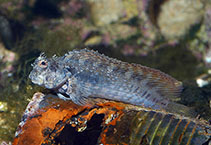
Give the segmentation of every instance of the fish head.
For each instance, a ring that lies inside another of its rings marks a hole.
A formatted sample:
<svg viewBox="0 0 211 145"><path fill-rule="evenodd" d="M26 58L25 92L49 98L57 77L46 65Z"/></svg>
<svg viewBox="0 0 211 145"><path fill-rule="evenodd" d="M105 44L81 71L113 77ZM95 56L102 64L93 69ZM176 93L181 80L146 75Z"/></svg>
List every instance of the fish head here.
<svg viewBox="0 0 211 145"><path fill-rule="evenodd" d="M33 83L38 85L43 86L49 89L52 89L57 88L65 83L70 75L71 75L71 73L64 69L64 66L60 60L60 58L55 56L49 59L47 59L43 52L35 61L32 65L33 69L30 73L29 76L29 77Z"/></svg>

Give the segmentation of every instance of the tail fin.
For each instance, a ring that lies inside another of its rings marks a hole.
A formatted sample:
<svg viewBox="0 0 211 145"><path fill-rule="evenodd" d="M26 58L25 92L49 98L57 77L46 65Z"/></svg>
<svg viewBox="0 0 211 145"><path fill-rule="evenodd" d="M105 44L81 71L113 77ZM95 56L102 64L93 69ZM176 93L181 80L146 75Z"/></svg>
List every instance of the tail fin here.
<svg viewBox="0 0 211 145"><path fill-rule="evenodd" d="M183 83L177 80L165 73L155 69L146 67L144 66L139 67L144 74L148 81L147 85L150 87L151 86L157 89L157 92L159 92L159 94L165 98L170 100L174 100L178 99L183 88L182 84Z"/></svg>
<svg viewBox="0 0 211 145"><path fill-rule="evenodd" d="M173 102L170 102L165 109L169 112L178 114L184 116L195 118L197 115L197 113L190 107L184 106L184 105Z"/></svg>

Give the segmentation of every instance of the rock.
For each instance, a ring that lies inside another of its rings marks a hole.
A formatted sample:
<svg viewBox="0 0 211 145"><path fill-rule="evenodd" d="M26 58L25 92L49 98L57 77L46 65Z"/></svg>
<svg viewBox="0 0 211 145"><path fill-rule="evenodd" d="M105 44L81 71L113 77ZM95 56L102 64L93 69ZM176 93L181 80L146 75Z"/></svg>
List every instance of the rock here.
<svg viewBox="0 0 211 145"><path fill-rule="evenodd" d="M8 107L7 102L4 102L0 101L0 112L4 112L8 111Z"/></svg>
<svg viewBox="0 0 211 145"><path fill-rule="evenodd" d="M24 114L20 123L13 143L14 145L31 144L35 145L38 144L85 144L87 145L100 144L158 144L161 142L165 144L170 143L200 145L198 144L208 143L211 131L211 126L203 120L192 119L174 114L170 114L164 111L158 111L112 101L101 100L101 99L90 100L90 105L84 106L79 106L69 101L64 101L53 95L45 95L41 93L35 93ZM103 103L97 103L97 106L92 104L93 100L94 101Z"/></svg>
<svg viewBox="0 0 211 145"><path fill-rule="evenodd" d="M91 12L91 16L93 21L97 26L101 26L109 24L116 21L121 17L123 16L123 6L121 0L102 0L98 1L92 0L87 0L88 4L89 2Z"/></svg>
<svg viewBox="0 0 211 145"><path fill-rule="evenodd" d="M7 49L10 49L14 47L14 41L15 41L13 37L14 37L13 34L11 27L11 26L8 19L7 19L3 16L0 15L0 37L4 43L4 44Z"/></svg>
<svg viewBox="0 0 211 145"><path fill-rule="evenodd" d="M204 7L202 2L199 0L172 0L165 2L161 7L161 11L159 14L157 22L158 25L162 34L167 38L165 39L174 39L182 36L188 32L188 31L192 25L199 23L203 16L203 12Z"/></svg>

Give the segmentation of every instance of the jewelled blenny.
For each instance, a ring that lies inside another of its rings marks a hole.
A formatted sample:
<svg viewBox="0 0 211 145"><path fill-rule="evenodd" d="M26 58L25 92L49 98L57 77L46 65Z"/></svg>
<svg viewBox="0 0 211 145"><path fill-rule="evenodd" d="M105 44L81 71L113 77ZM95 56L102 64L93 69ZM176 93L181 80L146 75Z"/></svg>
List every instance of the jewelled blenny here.
<svg viewBox="0 0 211 145"><path fill-rule="evenodd" d="M74 50L69 52L63 56L59 57L55 56L48 58L42 53L35 61L32 65L33 69L29 76L33 83L46 87L46 88L56 90L60 98L70 100L79 105L85 105L88 98L102 98L110 100L117 101L159 110L163 109L172 112L177 112L181 113L189 111L188 107L170 101L178 98L182 89L182 83L168 75L158 70L137 64L132 64L111 58L92 50L83 49L81 50Z"/></svg>

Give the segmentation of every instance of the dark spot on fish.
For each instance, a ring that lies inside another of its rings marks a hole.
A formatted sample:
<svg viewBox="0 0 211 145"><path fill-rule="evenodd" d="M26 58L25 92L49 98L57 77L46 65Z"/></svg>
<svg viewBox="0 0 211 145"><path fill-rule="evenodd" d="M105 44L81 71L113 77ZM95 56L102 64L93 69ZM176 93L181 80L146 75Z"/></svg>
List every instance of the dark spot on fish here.
<svg viewBox="0 0 211 145"><path fill-rule="evenodd" d="M152 94L146 94L148 95L144 98L148 99L151 95Z"/></svg>
<svg viewBox="0 0 211 145"><path fill-rule="evenodd" d="M148 92L146 91L145 91L142 95L143 98L146 94Z"/></svg>
<svg viewBox="0 0 211 145"><path fill-rule="evenodd" d="M78 71L74 68L69 66L64 68L68 71L66 72L69 72L72 74L74 74Z"/></svg>
<svg viewBox="0 0 211 145"><path fill-rule="evenodd" d="M156 98L153 98L152 101L155 102L156 102Z"/></svg>
<svg viewBox="0 0 211 145"><path fill-rule="evenodd" d="M165 96L165 92L164 94L163 90L157 89L156 92L161 96Z"/></svg>
<svg viewBox="0 0 211 145"><path fill-rule="evenodd" d="M137 72L135 72L131 75L131 79L132 78L138 81L138 82L142 82L140 81L144 80L145 76L144 78L144 75Z"/></svg>
<svg viewBox="0 0 211 145"><path fill-rule="evenodd" d="M54 62L53 64L49 66L49 67L52 72L56 72L56 71L58 68L56 63Z"/></svg>
<svg viewBox="0 0 211 145"><path fill-rule="evenodd" d="M106 65L102 63L98 63L97 66L97 68L104 68L105 66Z"/></svg>
<svg viewBox="0 0 211 145"><path fill-rule="evenodd" d="M147 82L146 84L149 88L153 88L157 86L155 83L151 82Z"/></svg>
<svg viewBox="0 0 211 145"><path fill-rule="evenodd" d="M114 67L113 68L113 72L117 72L116 73L120 72L121 68L118 66Z"/></svg>
<svg viewBox="0 0 211 145"><path fill-rule="evenodd" d="M167 106L166 105L166 103L161 101L161 105Z"/></svg>
<svg viewBox="0 0 211 145"><path fill-rule="evenodd" d="M137 93L140 88L141 87L137 87L133 92L133 93Z"/></svg>

